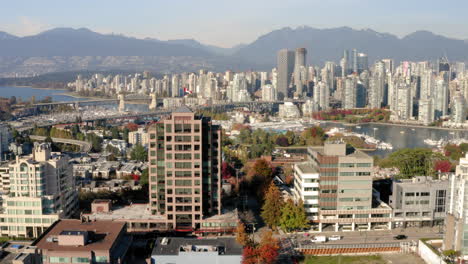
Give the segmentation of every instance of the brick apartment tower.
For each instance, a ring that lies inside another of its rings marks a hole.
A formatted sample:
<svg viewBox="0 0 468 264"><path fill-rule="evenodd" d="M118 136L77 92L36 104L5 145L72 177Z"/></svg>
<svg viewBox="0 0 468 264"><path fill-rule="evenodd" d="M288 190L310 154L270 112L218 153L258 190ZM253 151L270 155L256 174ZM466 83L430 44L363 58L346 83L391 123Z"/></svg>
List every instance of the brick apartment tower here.
<svg viewBox="0 0 468 264"><path fill-rule="evenodd" d="M161 215L166 218L169 229L184 230L199 229L203 219L210 216L221 214L221 130L219 126L212 124L210 118L195 115L188 107L182 106L173 112L171 116L150 126L149 131L149 162L150 206L152 215Z"/></svg>

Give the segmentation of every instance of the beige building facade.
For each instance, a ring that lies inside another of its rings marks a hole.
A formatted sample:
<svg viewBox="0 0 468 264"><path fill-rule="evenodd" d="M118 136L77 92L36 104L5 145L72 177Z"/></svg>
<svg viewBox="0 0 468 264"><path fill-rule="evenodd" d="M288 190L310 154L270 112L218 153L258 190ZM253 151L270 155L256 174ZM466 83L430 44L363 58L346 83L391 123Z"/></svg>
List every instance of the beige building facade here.
<svg viewBox="0 0 468 264"><path fill-rule="evenodd" d="M36 143L34 147L32 155L18 158L9 164L9 172L10 192L2 196L3 202L3 211L0 215L0 234L3 236L33 238L40 236L50 225L60 218L67 218L76 210L77 204L77 195L75 187L75 183L67 157L59 153L52 153L50 144L46 143L40 144Z"/></svg>

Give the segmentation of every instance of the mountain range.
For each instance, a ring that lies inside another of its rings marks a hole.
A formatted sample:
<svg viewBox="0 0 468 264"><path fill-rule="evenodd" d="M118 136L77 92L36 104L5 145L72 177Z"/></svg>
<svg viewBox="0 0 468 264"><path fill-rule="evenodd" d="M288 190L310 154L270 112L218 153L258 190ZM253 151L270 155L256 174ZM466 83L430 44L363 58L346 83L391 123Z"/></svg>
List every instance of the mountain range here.
<svg viewBox="0 0 468 264"><path fill-rule="evenodd" d="M252 69L259 70L269 70L276 65L276 52L282 48L294 49L302 46L308 50L308 64L320 65L327 61L339 61L345 49L356 49L369 55L369 64L381 58L392 58L397 62L404 60L416 61L433 60L446 55L449 60L468 61L468 41L445 37L426 31L418 31L401 38L387 33L380 33L370 29L358 30L347 27L320 29L305 26L296 28L285 27L261 36L250 44L241 44L231 48L223 48L198 42L194 39L160 40L151 38L139 39L122 35L97 33L85 28L76 29L68 28L56 28L33 36L19 37L0 31L0 76L41 74L48 72L71 70L149 70L162 72L185 71L195 71L201 68L220 71L225 69L240 70Z"/></svg>

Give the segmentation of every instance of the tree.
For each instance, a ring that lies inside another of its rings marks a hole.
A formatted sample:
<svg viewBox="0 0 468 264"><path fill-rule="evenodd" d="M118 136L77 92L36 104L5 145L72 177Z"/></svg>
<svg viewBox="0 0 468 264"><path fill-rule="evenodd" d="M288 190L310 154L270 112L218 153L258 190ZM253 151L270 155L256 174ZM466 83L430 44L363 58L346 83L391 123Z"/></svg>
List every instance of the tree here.
<svg viewBox="0 0 468 264"><path fill-rule="evenodd" d="M281 211L280 227L285 231L288 232L295 230L299 230L298 229L307 227L308 223L307 217L302 200L296 205L290 198L282 208Z"/></svg>
<svg viewBox="0 0 468 264"><path fill-rule="evenodd" d="M452 165L450 161L446 160L439 160L441 161L436 161L434 167L434 171L437 172L446 173L451 171Z"/></svg>
<svg viewBox="0 0 468 264"><path fill-rule="evenodd" d="M120 135L119 131L117 127L113 127L110 129L111 135L111 137L114 139L120 139Z"/></svg>
<svg viewBox="0 0 468 264"><path fill-rule="evenodd" d="M434 153L431 149L419 148L410 149L401 149L397 151L392 153L388 158L391 164L399 169L400 173L400 177L405 178L409 178L418 175L434 175L434 165L436 161L446 159L439 153Z"/></svg>
<svg viewBox="0 0 468 264"><path fill-rule="evenodd" d="M222 162L222 178L224 179L228 179L234 176L235 176L235 171L233 167L227 162Z"/></svg>
<svg viewBox="0 0 468 264"><path fill-rule="evenodd" d="M244 247L243 251L242 260L242 264L258 264L258 251L255 247L251 246L246 246L248 247Z"/></svg>
<svg viewBox="0 0 468 264"><path fill-rule="evenodd" d="M260 263L264 263L267 264L271 263L275 263L279 255L279 249L272 244L266 244L258 247L257 251L258 253L258 258Z"/></svg>
<svg viewBox="0 0 468 264"><path fill-rule="evenodd" d="M287 165L286 164L283 168L283 173L285 177L285 184L290 185L294 184L293 183L294 177L294 171L292 167L293 166Z"/></svg>
<svg viewBox="0 0 468 264"><path fill-rule="evenodd" d="M296 142L296 135L293 131L289 130L288 130L285 135L286 139L287 138L289 146L290 145L294 145Z"/></svg>
<svg viewBox="0 0 468 264"><path fill-rule="evenodd" d="M242 144L251 144L252 142L252 133L249 127L242 127L238 136L238 138Z"/></svg>
<svg viewBox="0 0 468 264"><path fill-rule="evenodd" d="M147 156L148 156L146 149L140 144L136 144L132 149L130 156L132 160L141 161L143 162L147 160Z"/></svg>
<svg viewBox="0 0 468 264"><path fill-rule="evenodd" d="M281 217L281 213L282 215L281 209L284 203L283 198L279 190L273 182L271 182L269 187L265 194L264 201L261 212L261 216L264 221L267 225L269 227L276 230L280 223Z"/></svg>
<svg viewBox="0 0 468 264"><path fill-rule="evenodd" d="M149 182L149 172L148 168L145 168L142 172L141 176L140 177L140 182L139 180L140 185L147 185Z"/></svg>
<svg viewBox="0 0 468 264"><path fill-rule="evenodd" d="M274 238L273 235L272 231L268 230L262 233L262 235L260 243L257 247L257 249L258 259L260 263L275 263L279 254L279 248L280 248L278 239Z"/></svg>
<svg viewBox="0 0 468 264"><path fill-rule="evenodd" d="M287 137L283 136L279 136L278 138L277 136L276 142L275 140L276 145L283 147L285 147L289 146L290 143L289 142Z"/></svg>
<svg viewBox="0 0 468 264"><path fill-rule="evenodd" d="M243 223L241 222L239 222L236 229L236 241L243 246L247 246L250 243L249 238L245 230L245 227Z"/></svg>
<svg viewBox="0 0 468 264"><path fill-rule="evenodd" d="M450 250L446 250L442 252L444 256L446 256L451 263L455 263L456 260L460 255L461 254L460 251Z"/></svg>
<svg viewBox="0 0 468 264"><path fill-rule="evenodd" d="M253 176L257 176L265 179L271 177L273 172L272 168L269 162L268 162L264 159L257 159L251 169L250 174Z"/></svg>
<svg viewBox="0 0 468 264"><path fill-rule="evenodd" d="M138 130L138 125L134 123L128 123L126 127L130 130L128 131L134 131Z"/></svg>
<svg viewBox="0 0 468 264"><path fill-rule="evenodd" d="M302 199L300 199L298 203L296 205L296 220L298 228L305 228L309 227L309 221L307 218L307 214L305 210L304 203Z"/></svg>
<svg viewBox="0 0 468 264"><path fill-rule="evenodd" d="M326 134L325 133L321 127L312 127L306 129L302 132L301 137L306 145L323 145L324 142L326 138Z"/></svg>
<svg viewBox="0 0 468 264"><path fill-rule="evenodd" d="M247 176L247 180L252 188L250 189L255 191L256 195L260 198L264 193L267 187L272 180L273 174L273 170L269 162L263 159L257 159L250 169L248 169Z"/></svg>
<svg viewBox="0 0 468 264"><path fill-rule="evenodd" d="M100 137L93 133L88 133L86 136L86 140L91 143L92 147L92 149L91 150L96 153L98 153L102 151L102 141L104 141Z"/></svg>

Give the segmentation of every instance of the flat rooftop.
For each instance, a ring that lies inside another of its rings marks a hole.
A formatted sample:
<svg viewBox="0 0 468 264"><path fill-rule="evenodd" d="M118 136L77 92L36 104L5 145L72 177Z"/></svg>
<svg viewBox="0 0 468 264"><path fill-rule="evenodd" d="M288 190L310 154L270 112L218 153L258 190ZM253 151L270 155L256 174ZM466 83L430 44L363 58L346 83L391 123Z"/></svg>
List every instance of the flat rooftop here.
<svg viewBox="0 0 468 264"><path fill-rule="evenodd" d="M297 164L297 167L304 173L318 173L318 171L308 162L304 163Z"/></svg>
<svg viewBox="0 0 468 264"><path fill-rule="evenodd" d="M223 252L222 256L223 255L242 255L243 247L235 241L235 238L223 238L223 237L204 239L193 238L179 237L169 237L167 238L158 238L155 243L155 246L152 252L152 256L171 255L179 255L179 252L197 252L196 250L186 251L187 246L194 248L202 248L206 247L208 249L211 247L216 247L218 250L218 252ZM168 243L163 244L163 239ZM206 251L199 251L202 252L208 252ZM223 248L220 250L218 249Z"/></svg>
<svg viewBox="0 0 468 264"><path fill-rule="evenodd" d="M165 221L165 217L161 215L155 215L151 214L151 211L148 204L134 204L113 209L109 212L98 212L87 214L91 219L102 220L113 220L111 221L118 220L158 220Z"/></svg>
<svg viewBox="0 0 468 264"><path fill-rule="evenodd" d="M82 222L81 220L64 219L57 222L43 235L35 242L35 246L40 249L58 251L74 251L72 252L81 251L109 250L115 243L119 235L125 227L125 223L120 222L108 221ZM52 238L56 238L60 235L68 235L72 229L76 233L82 233L87 232L90 234L91 242L83 246L77 246L61 245L55 240Z"/></svg>

